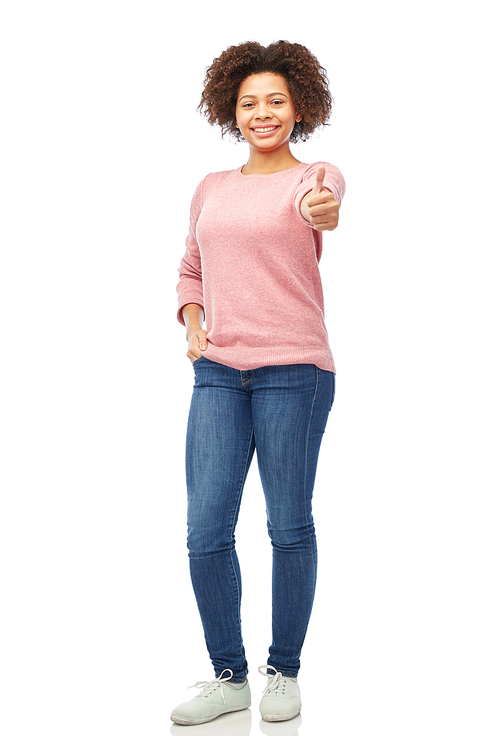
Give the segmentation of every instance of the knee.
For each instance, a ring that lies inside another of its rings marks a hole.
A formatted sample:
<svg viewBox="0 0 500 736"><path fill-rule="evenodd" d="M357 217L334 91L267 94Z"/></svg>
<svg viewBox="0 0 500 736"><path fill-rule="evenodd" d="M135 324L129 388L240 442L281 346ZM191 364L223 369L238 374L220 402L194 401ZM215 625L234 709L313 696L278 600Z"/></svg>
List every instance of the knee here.
<svg viewBox="0 0 500 736"><path fill-rule="evenodd" d="M279 529L269 526L268 531L273 547L280 549L284 551L300 549L310 545L311 542L315 543L315 531L314 524L312 523L305 526L297 528L283 528Z"/></svg>
<svg viewBox="0 0 500 736"><path fill-rule="evenodd" d="M233 550L235 545L234 536L228 538L227 535L214 529L212 530L203 526L200 527L188 526L187 545L190 559L201 559L216 556Z"/></svg>

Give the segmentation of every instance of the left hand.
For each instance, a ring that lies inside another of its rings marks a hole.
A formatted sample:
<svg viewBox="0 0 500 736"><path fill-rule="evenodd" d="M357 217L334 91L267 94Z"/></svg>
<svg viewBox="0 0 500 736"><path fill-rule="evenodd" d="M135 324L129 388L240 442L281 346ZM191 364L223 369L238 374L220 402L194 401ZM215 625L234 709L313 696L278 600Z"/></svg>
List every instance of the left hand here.
<svg viewBox="0 0 500 736"><path fill-rule="evenodd" d="M324 166L320 165L317 171L315 184L313 190L305 195L301 203L301 212L305 219L309 220L314 226L317 231L333 230L338 226L339 212L339 204L335 199L333 193L328 190L323 188L323 184L325 176L325 170Z"/></svg>

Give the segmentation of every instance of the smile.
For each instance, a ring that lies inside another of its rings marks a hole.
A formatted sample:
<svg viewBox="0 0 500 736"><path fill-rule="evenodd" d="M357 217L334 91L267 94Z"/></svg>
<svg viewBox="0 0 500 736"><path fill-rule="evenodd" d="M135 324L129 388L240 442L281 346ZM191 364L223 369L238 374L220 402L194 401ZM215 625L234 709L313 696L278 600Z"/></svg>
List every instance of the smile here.
<svg viewBox="0 0 500 736"><path fill-rule="evenodd" d="M256 127L252 128L253 131L259 133L263 133L270 132L277 129L280 126L271 126L269 127Z"/></svg>

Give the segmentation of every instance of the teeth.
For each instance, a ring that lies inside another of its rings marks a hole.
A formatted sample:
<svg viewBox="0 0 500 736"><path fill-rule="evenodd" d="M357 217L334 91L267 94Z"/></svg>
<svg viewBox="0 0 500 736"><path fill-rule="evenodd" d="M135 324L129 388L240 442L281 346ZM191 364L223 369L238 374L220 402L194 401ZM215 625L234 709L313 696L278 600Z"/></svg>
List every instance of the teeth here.
<svg viewBox="0 0 500 736"><path fill-rule="evenodd" d="M254 131L257 132L269 132L275 129L276 129L277 126L270 126L272 127L260 128L254 128Z"/></svg>

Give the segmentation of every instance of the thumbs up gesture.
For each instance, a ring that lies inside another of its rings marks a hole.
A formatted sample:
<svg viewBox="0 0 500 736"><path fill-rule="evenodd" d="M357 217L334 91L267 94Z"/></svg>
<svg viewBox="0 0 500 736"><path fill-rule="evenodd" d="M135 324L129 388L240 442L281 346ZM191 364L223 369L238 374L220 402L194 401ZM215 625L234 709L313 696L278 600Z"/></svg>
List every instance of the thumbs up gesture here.
<svg viewBox="0 0 500 736"><path fill-rule="evenodd" d="M301 213L304 218L313 224L317 231L334 230L338 224L339 203L335 199L333 193L323 187L325 175L325 167L320 165L317 171L316 178L313 190L305 195L301 203Z"/></svg>

